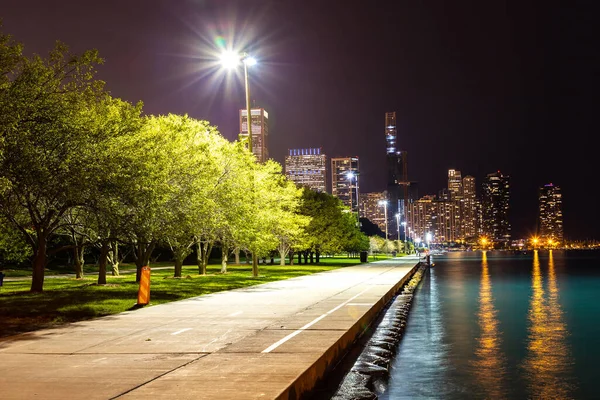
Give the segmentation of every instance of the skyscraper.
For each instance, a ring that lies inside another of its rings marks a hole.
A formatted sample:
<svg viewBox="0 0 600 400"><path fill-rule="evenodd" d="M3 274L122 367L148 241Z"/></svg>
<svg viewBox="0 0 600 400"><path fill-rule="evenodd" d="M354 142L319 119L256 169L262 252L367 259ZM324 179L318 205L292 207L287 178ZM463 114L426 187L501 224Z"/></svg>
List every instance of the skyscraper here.
<svg viewBox="0 0 600 400"><path fill-rule="evenodd" d="M263 108L251 108L252 119L252 151L255 155L258 162L264 163L269 159L268 144L268 136L269 132L268 125L268 112ZM241 109L239 113L240 131L240 138L247 138L248 133L247 120L247 109Z"/></svg>
<svg viewBox="0 0 600 400"><path fill-rule="evenodd" d="M383 231L385 231L385 216L384 209L380 204L379 206L379 201L386 200L387 196L386 192L371 192L367 193L361 194L360 200L361 208L361 216L368 219L379 227Z"/></svg>
<svg viewBox="0 0 600 400"><path fill-rule="evenodd" d="M489 239L503 247L508 247L511 235L511 227L508 219L509 211L510 185L510 177L498 171L487 175L483 182L482 205L482 214L483 232Z"/></svg>
<svg viewBox="0 0 600 400"><path fill-rule="evenodd" d="M386 157L387 171L387 188L389 204L388 205L388 216L393 230L397 229L395 214L400 213L399 221L406 221L406 205L408 201L409 188L410 182L408 181L407 162L407 152L398 150L398 143L396 119L396 112L387 112L385 116Z"/></svg>
<svg viewBox="0 0 600 400"><path fill-rule="evenodd" d="M548 240L550 239L555 241L562 242L563 238L562 198L561 189L557 186L549 183L539 189L539 235L541 239Z"/></svg>
<svg viewBox="0 0 600 400"><path fill-rule="evenodd" d="M450 200L456 200L462 198L463 194L463 185L461 177L461 172L453 169L448 170L448 189L450 196Z"/></svg>
<svg viewBox="0 0 600 400"><path fill-rule="evenodd" d="M319 192L326 192L326 155L321 153L321 148L309 148L307 149L290 149L285 159L285 173L288 179L299 185L307 187L312 190Z"/></svg>
<svg viewBox="0 0 600 400"><path fill-rule="evenodd" d="M359 161L358 157L344 157L340 158L331 158L332 188L332 194L340 199L346 206L350 207L352 212L358 212L359 198L359 185L358 181L359 175Z"/></svg>
<svg viewBox="0 0 600 400"><path fill-rule="evenodd" d="M478 201L476 191L476 182L474 177L467 175L462 180L462 190L463 190L461 210L462 226L462 234L465 239L475 239L478 235Z"/></svg>

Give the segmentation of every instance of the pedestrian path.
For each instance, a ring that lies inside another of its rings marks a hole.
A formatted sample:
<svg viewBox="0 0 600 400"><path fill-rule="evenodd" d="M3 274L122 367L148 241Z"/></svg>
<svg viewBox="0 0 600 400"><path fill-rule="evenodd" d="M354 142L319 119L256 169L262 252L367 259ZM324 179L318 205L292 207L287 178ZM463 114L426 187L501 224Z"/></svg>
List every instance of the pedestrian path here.
<svg viewBox="0 0 600 400"><path fill-rule="evenodd" d="M409 256L351 267L158 305L92 320L0 339L0 391L2 399L178 399L252 399L295 398L313 388L315 384L339 359L348 347L392 297L418 262L417 258Z"/></svg>

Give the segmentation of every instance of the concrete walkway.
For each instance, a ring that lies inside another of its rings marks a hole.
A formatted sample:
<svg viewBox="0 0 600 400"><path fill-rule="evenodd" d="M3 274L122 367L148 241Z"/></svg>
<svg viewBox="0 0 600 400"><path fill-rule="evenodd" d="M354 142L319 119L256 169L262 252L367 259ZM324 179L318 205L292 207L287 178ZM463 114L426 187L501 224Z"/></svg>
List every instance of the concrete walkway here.
<svg viewBox="0 0 600 400"><path fill-rule="evenodd" d="M339 360L345 350L392 297L418 262L416 257L410 256L352 267L159 305L84 322L69 324L60 328L43 330L0 339L0 399L12 399L251 399L296 398L312 389L316 381Z"/></svg>

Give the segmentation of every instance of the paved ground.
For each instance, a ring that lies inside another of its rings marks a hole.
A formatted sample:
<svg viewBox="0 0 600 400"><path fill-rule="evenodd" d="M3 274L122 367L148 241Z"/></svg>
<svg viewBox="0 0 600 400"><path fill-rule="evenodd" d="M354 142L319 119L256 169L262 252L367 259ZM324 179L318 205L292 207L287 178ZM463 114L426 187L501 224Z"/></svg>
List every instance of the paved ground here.
<svg viewBox="0 0 600 400"><path fill-rule="evenodd" d="M251 399L294 398L312 388L315 382L343 353L345 349L388 301L418 261L416 257L411 256L352 267L159 305L102 318L0 339L0 398L5 399L184 399Z"/></svg>

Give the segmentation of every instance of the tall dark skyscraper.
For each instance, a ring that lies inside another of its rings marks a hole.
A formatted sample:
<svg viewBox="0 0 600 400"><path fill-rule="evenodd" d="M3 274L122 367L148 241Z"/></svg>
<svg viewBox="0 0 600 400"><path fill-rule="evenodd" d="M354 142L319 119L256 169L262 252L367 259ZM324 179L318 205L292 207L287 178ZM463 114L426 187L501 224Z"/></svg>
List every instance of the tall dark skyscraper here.
<svg viewBox="0 0 600 400"><path fill-rule="evenodd" d="M406 221L406 205L408 201L409 193L409 189L407 156L407 152L398 150L398 144L396 112L387 112L385 116L386 155L387 171L387 190L389 203L388 213L389 223L392 228L397 230L396 223L396 213L400 214L400 221Z"/></svg>
<svg viewBox="0 0 600 400"><path fill-rule="evenodd" d="M503 247L508 247L511 236L511 227L508 219L509 211L510 187L510 177L498 171L487 175L483 182L482 205L482 211L483 217L482 221L483 227L483 234L495 243Z"/></svg>
<svg viewBox="0 0 600 400"><path fill-rule="evenodd" d="M268 138L269 132L268 125L268 112L263 108L251 108L252 119L252 151L255 155L258 162L264 163L269 159L268 144ZM239 113L240 131L240 137L244 138L248 136L247 115L247 109L241 109Z"/></svg>
<svg viewBox="0 0 600 400"><path fill-rule="evenodd" d="M563 227L562 204L562 196L560 187L556 186L551 183L546 185L545 185L539 189L539 235L541 239L562 242L563 240Z"/></svg>

